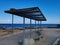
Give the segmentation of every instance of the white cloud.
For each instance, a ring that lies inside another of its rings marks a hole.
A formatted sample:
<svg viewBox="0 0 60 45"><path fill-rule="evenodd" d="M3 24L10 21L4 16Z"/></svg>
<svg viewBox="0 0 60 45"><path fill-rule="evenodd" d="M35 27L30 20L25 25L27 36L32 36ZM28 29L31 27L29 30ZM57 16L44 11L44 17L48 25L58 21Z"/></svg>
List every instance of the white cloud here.
<svg viewBox="0 0 60 45"><path fill-rule="evenodd" d="M0 20L0 23L11 23L11 20Z"/></svg>
<svg viewBox="0 0 60 45"><path fill-rule="evenodd" d="M12 23L12 20L0 20L0 23ZM19 23L20 24L24 22L21 20L17 20L15 21L14 19L13 23Z"/></svg>

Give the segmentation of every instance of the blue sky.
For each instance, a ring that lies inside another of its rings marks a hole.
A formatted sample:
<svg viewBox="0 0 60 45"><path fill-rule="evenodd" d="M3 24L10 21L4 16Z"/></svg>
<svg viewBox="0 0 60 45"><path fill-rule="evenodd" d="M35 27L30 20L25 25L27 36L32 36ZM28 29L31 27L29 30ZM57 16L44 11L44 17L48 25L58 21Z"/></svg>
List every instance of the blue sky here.
<svg viewBox="0 0 60 45"><path fill-rule="evenodd" d="M60 18L60 0L0 0L0 23L11 23L12 22L11 19L11 14L4 13L5 10L9 10L10 8L14 8L19 9L23 8L36 7L36 6L40 8L47 20L48 21L43 21L43 23L52 24L60 24L60 20L59 22ZM23 22L23 18L22 17L14 16L14 23L22 23ZM26 19L26 23L29 23L29 19ZM34 23L34 20L32 20L33 22L31 23Z"/></svg>

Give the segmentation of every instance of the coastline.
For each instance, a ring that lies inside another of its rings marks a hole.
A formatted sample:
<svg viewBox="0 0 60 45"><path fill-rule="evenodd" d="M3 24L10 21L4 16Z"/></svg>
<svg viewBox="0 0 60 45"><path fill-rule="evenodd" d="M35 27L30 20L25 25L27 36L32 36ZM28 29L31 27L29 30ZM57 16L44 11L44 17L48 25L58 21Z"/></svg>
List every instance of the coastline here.
<svg viewBox="0 0 60 45"><path fill-rule="evenodd" d="M12 30L0 30L0 36L3 36L15 33L21 32L22 31L23 33L23 29L14 29L12 33ZM46 28L43 28L39 29L41 28L36 28L37 30L53 30L51 31L55 30L56 31L60 30L60 28L48 28L44 27ZM30 31L30 28L25 28L25 31ZM32 31L35 30L35 28L32 28L31 29ZM59 31L59 32L60 32L60 31Z"/></svg>

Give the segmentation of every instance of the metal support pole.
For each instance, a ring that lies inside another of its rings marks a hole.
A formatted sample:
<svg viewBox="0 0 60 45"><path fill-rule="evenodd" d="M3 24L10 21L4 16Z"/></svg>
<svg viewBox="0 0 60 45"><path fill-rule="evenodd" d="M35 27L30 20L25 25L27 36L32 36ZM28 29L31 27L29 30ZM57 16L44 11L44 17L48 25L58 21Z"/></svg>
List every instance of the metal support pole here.
<svg viewBox="0 0 60 45"><path fill-rule="evenodd" d="M36 30L36 19L35 21L35 32Z"/></svg>
<svg viewBox="0 0 60 45"><path fill-rule="evenodd" d="M12 13L12 34L13 32L13 25L14 15Z"/></svg>
<svg viewBox="0 0 60 45"><path fill-rule="evenodd" d="M23 17L23 34L24 32L23 37L24 39L25 37L25 17Z"/></svg>
<svg viewBox="0 0 60 45"><path fill-rule="evenodd" d="M39 20L38 22L38 31L39 29Z"/></svg>
<svg viewBox="0 0 60 45"><path fill-rule="evenodd" d="M31 28L32 20L30 18L30 39L31 37L31 30L32 26Z"/></svg>
<svg viewBox="0 0 60 45"><path fill-rule="evenodd" d="M42 32L42 26L41 28L42 21L40 21L40 29Z"/></svg>

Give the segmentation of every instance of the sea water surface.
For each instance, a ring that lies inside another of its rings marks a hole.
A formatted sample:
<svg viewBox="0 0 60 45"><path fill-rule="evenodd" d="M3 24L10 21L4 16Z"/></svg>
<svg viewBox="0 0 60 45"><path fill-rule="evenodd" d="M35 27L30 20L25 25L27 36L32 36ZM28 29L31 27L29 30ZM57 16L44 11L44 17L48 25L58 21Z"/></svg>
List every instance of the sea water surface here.
<svg viewBox="0 0 60 45"><path fill-rule="evenodd" d="M11 28L13 26L15 28L20 28L24 26L23 24L12 24L14 25L10 24L0 24L0 27ZM56 24L40 24L42 25L35 24L37 25L33 24L31 25L32 27L37 26L48 27L56 27L58 25ZM30 27L30 24L25 24L25 27Z"/></svg>

